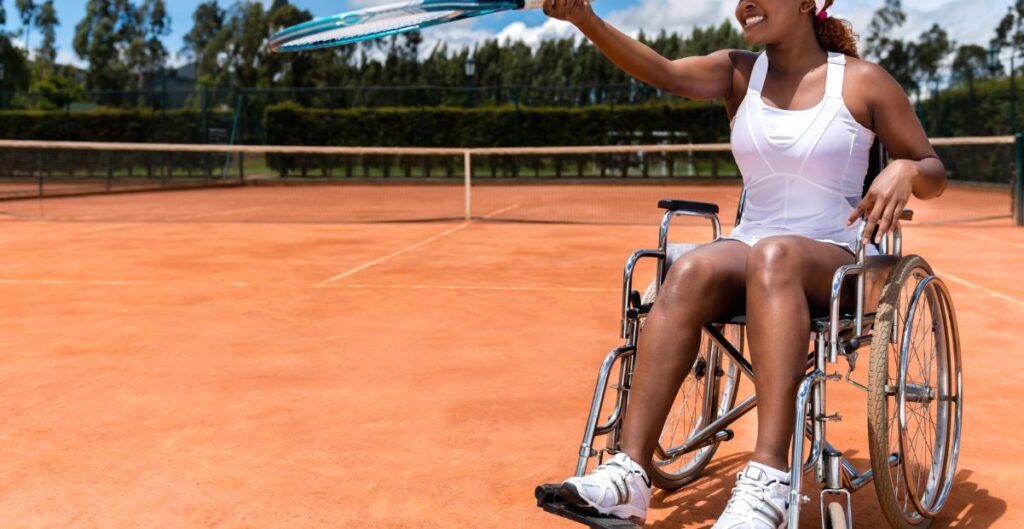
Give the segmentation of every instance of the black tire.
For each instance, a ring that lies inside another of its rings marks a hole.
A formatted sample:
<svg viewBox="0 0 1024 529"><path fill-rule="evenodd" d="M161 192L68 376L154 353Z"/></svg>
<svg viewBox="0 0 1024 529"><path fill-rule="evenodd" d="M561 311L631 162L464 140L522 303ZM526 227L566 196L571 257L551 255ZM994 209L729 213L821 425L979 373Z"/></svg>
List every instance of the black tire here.
<svg viewBox="0 0 1024 529"><path fill-rule="evenodd" d="M934 277L931 267L919 256L906 256L898 262L883 289L875 320L869 367L868 427L871 462L875 478L875 488L883 514L893 529L923 529L930 526L934 516L942 507L952 481L959 446L961 391L958 336L951 303L944 285ZM917 441L924 442L923 448L917 449ZM895 454L895 465L889 462ZM934 353L934 362L928 352ZM917 375L910 373L912 366ZM911 355L917 362L912 364Z"/></svg>

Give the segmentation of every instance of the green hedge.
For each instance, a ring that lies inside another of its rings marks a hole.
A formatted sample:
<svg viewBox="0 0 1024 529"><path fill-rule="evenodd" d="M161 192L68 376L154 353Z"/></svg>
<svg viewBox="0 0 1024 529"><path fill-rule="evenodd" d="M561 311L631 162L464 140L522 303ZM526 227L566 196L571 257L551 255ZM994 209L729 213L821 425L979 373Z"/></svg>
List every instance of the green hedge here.
<svg viewBox="0 0 1024 529"><path fill-rule="evenodd" d="M267 144L302 145L462 147L478 147L596 145L628 143L625 133L641 133L636 142L656 143L660 140L650 133L658 131L687 132L694 143L728 141L729 127L723 107L719 104L688 102L666 105L609 106L605 105L565 108L523 107L504 106L470 109L446 107L347 109L332 110L304 108L290 101L266 107L263 122Z"/></svg>
<svg viewBox="0 0 1024 529"><path fill-rule="evenodd" d="M459 147L560 146L676 142L690 141L697 143L728 141L729 129L722 105L696 102L626 106L602 105L562 108L496 106L470 109L446 107L347 109L334 110L305 108L292 101L266 107L263 126L268 144L296 145ZM268 166L282 176L336 175L369 177L410 176L414 174L458 176L458 160L401 158L393 163L361 157L357 160L334 157L295 155L274 155L266 157ZM509 157L491 157L485 164L490 176L541 173L540 160L526 162ZM583 174L585 162L557 156L551 169L555 175ZM619 170L621 157L603 157L596 169L602 173ZM656 136L656 132L686 132L689 138Z"/></svg>
<svg viewBox="0 0 1024 529"><path fill-rule="evenodd" d="M230 112L216 111L204 113L194 110L173 110L162 112L145 109L100 109L81 112L20 110L14 111L0 111L0 139L71 141L134 142L152 143L156 142L189 143L204 142L206 138L203 123L210 127L226 128L230 126L232 116Z"/></svg>

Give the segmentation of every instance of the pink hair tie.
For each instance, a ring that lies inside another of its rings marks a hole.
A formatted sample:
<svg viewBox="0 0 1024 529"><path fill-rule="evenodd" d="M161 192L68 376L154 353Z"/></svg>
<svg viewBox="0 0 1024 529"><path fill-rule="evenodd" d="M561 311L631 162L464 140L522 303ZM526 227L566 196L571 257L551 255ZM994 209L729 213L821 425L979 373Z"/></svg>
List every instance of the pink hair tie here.
<svg viewBox="0 0 1024 529"><path fill-rule="evenodd" d="M828 16L827 10L823 9L817 13L817 18L820 22L824 22L828 19L829 15Z"/></svg>

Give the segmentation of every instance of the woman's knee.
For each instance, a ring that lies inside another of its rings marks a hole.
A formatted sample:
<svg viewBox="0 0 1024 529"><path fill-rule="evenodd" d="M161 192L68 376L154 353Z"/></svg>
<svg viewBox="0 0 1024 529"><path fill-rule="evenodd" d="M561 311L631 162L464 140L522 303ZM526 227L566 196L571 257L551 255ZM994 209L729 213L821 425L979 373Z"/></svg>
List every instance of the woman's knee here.
<svg viewBox="0 0 1024 529"><path fill-rule="evenodd" d="M748 289L772 290L801 284L801 272L803 265L803 259L798 242L789 237L770 237L757 242L754 246L748 258L746 283Z"/></svg>
<svg viewBox="0 0 1024 529"><path fill-rule="evenodd" d="M671 265L658 296L659 303L664 307L684 304L691 306L708 298L711 293L720 288L726 283L725 272L716 266L715 259L708 256L696 255L685 255Z"/></svg>

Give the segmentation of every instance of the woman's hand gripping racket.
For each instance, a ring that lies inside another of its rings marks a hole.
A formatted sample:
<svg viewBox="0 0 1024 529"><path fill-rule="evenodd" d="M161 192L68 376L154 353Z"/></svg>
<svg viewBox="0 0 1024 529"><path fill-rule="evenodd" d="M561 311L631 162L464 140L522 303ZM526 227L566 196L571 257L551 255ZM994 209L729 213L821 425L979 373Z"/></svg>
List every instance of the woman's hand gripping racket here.
<svg viewBox="0 0 1024 529"><path fill-rule="evenodd" d="M417 30L436 25L507 10L533 9L541 6L544 0L416 0L403 3L393 4L339 14L306 22L287 28L272 35L269 40L271 50L277 52L298 51L330 47Z"/></svg>

